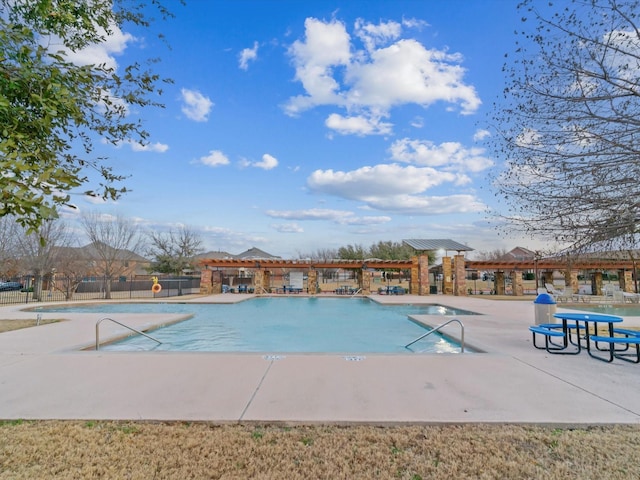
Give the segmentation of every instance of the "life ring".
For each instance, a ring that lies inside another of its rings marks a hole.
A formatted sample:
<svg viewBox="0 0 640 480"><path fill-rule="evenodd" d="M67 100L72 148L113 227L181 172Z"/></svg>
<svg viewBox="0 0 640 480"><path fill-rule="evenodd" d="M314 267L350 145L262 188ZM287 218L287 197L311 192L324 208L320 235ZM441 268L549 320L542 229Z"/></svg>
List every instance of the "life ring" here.
<svg viewBox="0 0 640 480"><path fill-rule="evenodd" d="M161 285L159 283L155 283L152 287L152 289L151 289L154 294L157 293L159 293L162 289Z"/></svg>

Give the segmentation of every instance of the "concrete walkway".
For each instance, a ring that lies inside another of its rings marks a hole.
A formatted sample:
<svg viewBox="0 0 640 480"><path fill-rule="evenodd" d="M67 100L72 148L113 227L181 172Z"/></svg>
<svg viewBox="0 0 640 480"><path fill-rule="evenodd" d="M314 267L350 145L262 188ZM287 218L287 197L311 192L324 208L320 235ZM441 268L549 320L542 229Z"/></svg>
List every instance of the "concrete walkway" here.
<svg viewBox="0 0 640 480"><path fill-rule="evenodd" d="M483 297L415 296L373 296L379 302L437 303L474 311L483 315L463 317L466 343L486 353L459 354L361 355L288 355L152 352L123 353L82 350L95 344L95 323L103 314L63 314L68 321L0 334L0 419L86 419L177 420L227 422L344 423L400 424L405 423L538 423L554 425L640 423L640 365L616 361L610 364L591 359L585 352L576 356L551 355L533 348L527 327L534 322L534 301L500 301ZM175 316L112 314L114 318L140 329L175 320ZM0 319L35 318L36 313L22 311L24 305L0 308ZM122 327L104 321L100 328L102 339L119 337L126 333ZM221 295L178 300L211 303L237 301L241 295ZM422 316L431 326L444 322L443 317ZM640 326L640 317L626 317L624 325ZM454 323L446 331L455 336L460 331ZM61 318L61 314L49 313L42 318Z"/></svg>

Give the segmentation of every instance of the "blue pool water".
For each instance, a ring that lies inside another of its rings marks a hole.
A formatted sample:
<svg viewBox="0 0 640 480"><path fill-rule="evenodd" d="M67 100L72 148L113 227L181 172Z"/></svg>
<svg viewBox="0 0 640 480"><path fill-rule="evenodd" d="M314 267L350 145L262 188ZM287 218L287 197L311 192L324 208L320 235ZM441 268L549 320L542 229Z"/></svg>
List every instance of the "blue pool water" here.
<svg viewBox="0 0 640 480"><path fill-rule="evenodd" d="M149 334L163 342L159 345L143 336L133 336L119 342L103 346L100 350L117 351L148 350L161 351L254 352L293 353L410 353L415 351L436 353L459 352L460 346L435 333L412 346L412 350L404 349L405 345L426 332L426 328L408 319L408 315L468 315L474 313L436 305L412 305L384 306L367 299L309 298L290 298L257 298L234 304L177 304L173 303L101 304L79 306L70 308L46 308L39 311L56 312L72 311L110 314L119 313L153 313L194 314L193 318L155 330ZM116 318L126 324L126 319L120 316Z"/></svg>

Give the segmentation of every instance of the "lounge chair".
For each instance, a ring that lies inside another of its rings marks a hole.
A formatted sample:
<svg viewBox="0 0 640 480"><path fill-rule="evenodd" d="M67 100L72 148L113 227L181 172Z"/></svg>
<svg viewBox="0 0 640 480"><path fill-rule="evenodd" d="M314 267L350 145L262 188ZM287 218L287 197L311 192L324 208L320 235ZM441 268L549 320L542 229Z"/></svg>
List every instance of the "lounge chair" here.
<svg viewBox="0 0 640 480"><path fill-rule="evenodd" d="M545 286L548 292L552 295L556 302L560 302L564 301L567 302L573 299L573 290L571 287L567 287L562 291L558 290L551 284L546 283Z"/></svg>
<svg viewBox="0 0 640 480"><path fill-rule="evenodd" d="M627 292L623 292L623 298L625 303L640 303L640 294Z"/></svg>

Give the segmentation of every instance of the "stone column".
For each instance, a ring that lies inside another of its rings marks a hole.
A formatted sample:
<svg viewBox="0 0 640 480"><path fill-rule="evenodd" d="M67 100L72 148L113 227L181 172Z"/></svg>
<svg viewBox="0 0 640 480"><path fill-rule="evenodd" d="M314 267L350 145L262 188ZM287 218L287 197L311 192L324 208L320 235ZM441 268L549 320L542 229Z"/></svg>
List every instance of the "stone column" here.
<svg viewBox="0 0 640 480"><path fill-rule="evenodd" d="M317 270L314 268L310 268L308 272L308 278L307 283L308 293L312 295L316 295L318 290L317 277Z"/></svg>
<svg viewBox="0 0 640 480"><path fill-rule="evenodd" d="M619 270L618 274L621 288L625 292L631 293L635 293L635 285L633 281L633 270Z"/></svg>
<svg viewBox="0 0 640 480"><path fill-rule="evenodd" d="M367 269L363 269L362 272L362 282L361 286L362 290L361 293L364 295L370 295L371 293L372 273L373 272Z"/></svg>
<svg viewBox="0 0 640 480"><path fill-rule="evenodd" d="M264 271L260 269L256 269L255 271L254 269L254 290L256 294L260 294L264 293Z"/></svg>
<svg viewBox="0 0 640 480"><path fill-rule="evenodd" d="M409 293L413 295L422 295L421 290L422 286L421 267L418 257L411 257L412 264L410 274L410 278ZM427 277L428 280L428 274Z"/></svg>
<svg viewBox="0 0 640 480"><path fill-rule="evenodd" d="M454 294L458 296L467 296L467 284L466 280L465 259L464 255L454 255L454 269L455 273L454 286Z"/></svg>
<svg viewBox="0 0 640 480"><path fill-rule="evenodd" d="M452 273L453 275L452 268L451 257L442 257L443 281L443 294L450 295L453 293L453 282Z"/></svg>
<svg viewBox="0 0 640 480"><path fill-rule="evenodd" d="M503 271L496 271L495 274L495 278L494 282L495 292L496 295L504 295L505 293L505 282L504 284L505 275Z"/></svg>
<svg viewBox="0 0 640 480"><path fill-rule="evenodd" d="M213 271L206 269L202 270L201 271L200 288L199 293L205 295L209 295L213 293L212 282L212 275Z"/></svg>
<svg viewBox="0 0 640 480"><path fill-rule="evenodd" d="M571 287L574 293L577 294L579 291L579 282L578 278L579 270L575 269L571 269L569 273L569 278L567 284L567 285Z"/></svg>
<svg viewBox="0 0 640 480"><path fill-rule="evenodd" d="M429 262L428 255L420 255L417 260L418 260L419 270L419 280L418 284L419 288L418 295L430 295L430 283L429 266Z"/></svg>
<svg viewBox="0 0 640 480"><path fill-rule="evenodd" d="M592 280L592 291L593 295L602 295L603 293L602 286L603 288L603 276L602 272L597 272L597 271L593 273Z"/></svg>
<svg viewBox="0 0 640 480"><path fill-rule="evenodd" d="M512 286L513 292L511 293L515 296L523 296L524 292L522 276L522 271L518 270L514 270L511 272Z"/></svg>

